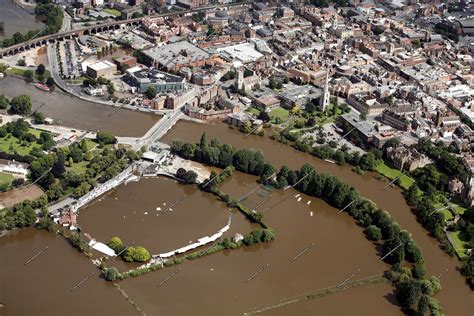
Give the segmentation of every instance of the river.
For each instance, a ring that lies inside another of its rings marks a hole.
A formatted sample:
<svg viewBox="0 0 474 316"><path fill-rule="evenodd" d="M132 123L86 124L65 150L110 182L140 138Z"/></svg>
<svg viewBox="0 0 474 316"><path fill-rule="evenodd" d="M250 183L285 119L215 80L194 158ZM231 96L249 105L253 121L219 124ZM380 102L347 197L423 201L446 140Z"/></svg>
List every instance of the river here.
<svg viewBox="0 0 474 316"><path fill-rule="evenodd" d="M4 316L12 316L35 315L39 316L54 315L133 315L134 310L117 291L112 283L106 282L98 276L98 271L88 258L70 246L64 238L55 234L31 228L12 232L4 237L0 238L0 247L2 255L0 257L0 303L6 306L0 309L0 314ZM73 286L93 272L97 274L73 292L69 291ZM23 264L36 254L47 246L48 249L27 265Z"/></svg>
<svg viewBox="0 0 474 316"><path fill-rule="evenodd" d="M251 225L240 214L235 211L230 212L226 206L212 195L198 190L193 186L179 184L174 180L163 177L156 178L144 178L137 182L133 182L121 186L96 202L81 210L78 218L78 222L83 232L87 232L97 239L103 242L108 242L111 237L118 236L127 244L134 242L145 247L153 254L164 253L185 246L190 242L215 233L227 224L228 218L233 217L229 237L238 232L245 234L251 230ZM173 210L168 211L171 205Z"/></svg>
<svg viewBox="0 0 474 316"><path fill-rule="evenodd" d="M4 32L0 32L0 40L10 37L17 32L25 33L31 30L37 29L40 30L44 28L44 24L32 14L33 8L24 9L15 3L11 0L0 0L0 22L4 22Z"/></svg>
<svg viewBox="0 0 474 316"><path fill-rule="evenodd" d="M3 94L9 98L22 94L27 94L31 97L33 105L32 110L39 109L45 115L54 119L56 124L84 130L98 131L99 130L108 132L118 136L141 137L159 120L159 116L142 112L123 109L117 111L115 107L85 101L65 94L61 91L45 92L38 89L23 80L9 77L0 80L0 94Z"/></svg>
<svg viewBox="0 0 474 316"><path fill-rule="evenodd" d="M356 270L360 269L357 279L381 274L388 266L379 261L376 251L376 247L366 240L361 229L355 225L347 214L337 215L335 210L320 200L303 196L299 203L295 191L287 191L273 191L268 201L261 206L267 224L276 230L277 236L275 240L267 244L261 244L215 254L192 261L185 261L180 267L181 271L162 287L157 287L160 282L176 270L175 266L158 271L141 278L130 278L121 283L122 287L133 297L135 301L146 313L154 315L239 315L253 308L274 303L286 297L337 285ZM225 192L234 197L239 197L257 186L256 178L236 172L233 177L225 181L221 188ZM390 301L391 286L380 287L376 296L386 315L397 315L401 312ZM255 207L264 198L255 192L243 202L248 207ZM366 298L367 305L374 299L362 293L371 293L370 286L353 289ZM349 299L341 310L350 315L353 305L361 302ZM290 262L301 250L314 242L313 247L298 259ZM251 281L244 282L253 274L266 265L270 265ZM182 228L190 225L185 223L173 226L177 232L186 233ZM201 211L199 204L194 203L193 208L186 211ZM332 308L318 310L323 314L330 312ZM181 303L177 304L177 298Z"/></svg>
<svg viewBox="0 0 474 316"><path fill-rule="evenodd" d="M202 132L206 132L207 139L217 138L223 143L228 143L240 148L254 148L262 151L266 159L277 166L285 164L293 168L299 168L305 163L311 163L318 171L333 174L354 187L364 196L374 201L380 207L388 211L404 229L408 230L422 250L428 275L441 275L446 269L450 270L441 278L442 289L437 296L441 303L444 312L448 315L472 315L474 308L474 294L466 284L459 272L460 265L457 259L446 254L440 249L436 240L428 235L427 231L417 221L404 199L399 188L389 188L382 190L386 183L376 179L374 173L367 173L361 176L351 171L351 166L340 166L326 162L310 155L298 151L287 145L281 144L268 138L251 135L247 137L237 130L229 128L226 124L219 122L207 125L201 125L189 122L179 122L165 137L162 141L169 142L177 138L188 141L199 141Z"/></svg>

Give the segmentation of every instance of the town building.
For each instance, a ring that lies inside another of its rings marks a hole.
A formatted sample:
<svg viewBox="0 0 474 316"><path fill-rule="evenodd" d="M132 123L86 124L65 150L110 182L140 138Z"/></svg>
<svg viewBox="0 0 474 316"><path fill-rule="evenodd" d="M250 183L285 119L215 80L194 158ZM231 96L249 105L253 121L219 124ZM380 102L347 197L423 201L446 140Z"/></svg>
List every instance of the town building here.
<svg viewBox="0 0 474 316"><path fill-rule="evenodd" d="M117 66L113 63L109 61L105 60L107 61L100 61L93 64L87 66L87 75L93 78L106 77L112 75L117 72Z"/></svg>
<svg viewBox="0 0 474 316"><path fill-rule="evenodd" d="M177 91L183 90L185 87L185 78L157 70L151 69L143 69L138 67L134 67L127 70L124 79L128 84L137 88L139 92L146 92L149 87L153 87L156 91L158 93L162 92Z"/></svg>

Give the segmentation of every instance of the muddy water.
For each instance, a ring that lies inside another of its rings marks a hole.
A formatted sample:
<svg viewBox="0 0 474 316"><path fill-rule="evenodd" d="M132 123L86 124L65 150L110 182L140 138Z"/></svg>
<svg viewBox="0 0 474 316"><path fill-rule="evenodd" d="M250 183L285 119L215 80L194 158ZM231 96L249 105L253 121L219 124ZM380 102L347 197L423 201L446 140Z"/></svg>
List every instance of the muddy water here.
<svg viewBox="0 0 474 316"><path fill-rule="evenodd" d="M368 173L363 176L358 175L351 171L350 166L339 166L323 161L312 156L295 150L287 145L283 145L266 137L262 137L251 135L246 137L238 131L229 128L226 124L220 123L209 125L202 125L186 122L179 122L164 138L165 143L177 138L188 141L198 141L202 132L206 132L208 139L217 138L224 143L229 143L239 148L253 148L261 150L267 159L277 166L285 164L293 168L299 168L305 163L310 163L321 172L327 172L336 176L358 189L362 195L371 199L380 207L388 211L402 227L410 232L417 243L422 249L427 269L427 275L438 275L447 269L450 269L442 278L442 290L436 297L441 301L445 314L458 315L471 315L474 310L474 295L465 283L463 278L458 271L460 265L457 259L448 256L439 248L436 240L430 237L418 222L405 202L400 190L396 188L382 189L386 184L375 179L373 173Z"/></svg>
<svg viewBox="0 0 474 316"><path fill-rule="evenodd" d="M120 283L147 314L180 315L239 315L255 307L273 303L286 297L337 285L356 270L360 268L359 278L381 274L388 267L377 259L375 246L366 241L361 229L355 226L350 218L346 214L338 216L334 210L322 201L303 196L300 202L294 197L295 191L273 191L268 201L260 206L266 217L265 221L278 232L275 240L267 244L261 244L215 254L193 261L186 261L180 266L181 271L161 288L156 286L178 268L172 267L149 274L143 278L132 278ZM256 186L255 178L236 173L232 179L225 182L221 188L233 196L240 196ZM399 310L383 297L391 292L390 287L376 294L384 309L384 315L399 315ZM254 193L243 202L249 207L253 207L262 201L263 197ZM314 242L313 248L293 262L290 262L301 250ZM361 303L360 301L348 300L342 310L347 314L351 312L351 305ZM371 297L364 295L369 287L357 289L369 304ZM246 284L247 279L267 264L267 268ZM274 204L268 211L263 209Z"/></svg>
<svg viewBox="0 0 474 316"><path fill-rule="evenodd" d="M5 38L10 37L17 32L25 33L31 30L37 29L40 30L44 28L44 24L39 21L31 12L33 12L33 9L26 10L21 7L17 5L11 0L0 0L0 22L4 22L4 31L0 33L0 40Z"/></svg>
<svg viewBox="0 0 474 316"><path fill-rule="evenodd" d="M3 94L9 98L22 94L29 94L33 103L33 110L41 107L39 111L47 116L54 119L56 124L79 129L86 130L96 131L100 130L109 132L117 136L122 136L139 137L143 135L159 120L159 116L136 111L126 110L122 110L116 111L113 107L81 100L67 95L59 91L53 92L45 92L40 90L20 79L9 77L0 80L0 94Z"/></svg>
<svg viewBox="0 0 474 316"><path fill-rule="evenodd" d="M141 245L149 249L152 254L164 253L185 246L191 241L195 242L199 238L212 235L227 224L228 218L232 217L231 228L228 233L230 237L237 232L248 233L251 229L251 225L235 211L231 211L221 202L212 195L199 191L193 186L179 184L175 180L161 177L157 178L143 178L138 182L134 182L121 186L92 205L80 211L78 222L83 232L87 232L99 241L108 242L112 236L119 236L127 244L133 242L137 245ZM172 211L167 211L171 205L180 200L176 205L172 206Z"/></svg>
<svg viewBox="0 0 474 316"><path fill-rule="evenodd" d="M0 249L2 254L0 258L0 303L6 306L0 309L0 314L6 316L39 315L132 315L136 313L110 282L106 282L97 276L98 271L86 257L74 249L61 237L52 233L29 229L14 232L0 239ZM96 272L96 275L73 292L69 290L92 272ZM49 248L25 267L25 262L46 246Z"/></svg>
<svg viewBox="0 0 474 316"><path fill-rule="evenodd" d="M283 316L290 315L313 315L320 311L324 311L324 315L385 315L385 311L387 304L387 299L393 306L397 304L396 300L391 293L392 289L390 285L384 283L367 286L362 292L361 288L349 289L334 295L297 303L266 311L261 315L279 315ZM351 304L349 313L345 302L352 302L355 301L360 302L360 304ZM404 315L400 310L399 315ZM397 313L393 311L394 316Z"/></svg>

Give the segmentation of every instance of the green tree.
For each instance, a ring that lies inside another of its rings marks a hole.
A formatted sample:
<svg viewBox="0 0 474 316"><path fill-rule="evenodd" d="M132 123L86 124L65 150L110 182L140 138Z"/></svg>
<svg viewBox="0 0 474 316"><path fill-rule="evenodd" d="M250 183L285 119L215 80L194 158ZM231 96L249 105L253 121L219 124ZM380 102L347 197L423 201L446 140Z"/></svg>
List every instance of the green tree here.
<svg viewBox="0 0 474 316"><path fill-rule="evenodd" d="M118 279L119 275L120 275L118 270L114 267L110 267L112 268L107 268L105 272L105 279L109 281L114 281Z"/></svg>
<svg viewBox="0 0 474 316"><path fill-rule="evenodd" d="M95 139L99 144L104 145L113 144L117 143L117 139L111 134L106 132L99 131L96 135L96 139Z"/></svg>
<svg viewBox="0 0 474 316"><path fill-rule="evenodd" d="M27 82L32 82L34 77L34 74L32 70L26 70L23 75L23 76Z"/></svg>
<svg viewBox="0 0 474 316"><path fill-rule="evenodd" d="M156 88L153 86L149 86L145 94L147 98L151 100L154 99L157 93Z"/></svg>
<svg viewBox="0 0 474 316"><path fill-rule="evenodd" d="M17 114L25 116L29 115L31 111L32 104L30 96L26 95L21 95L14 97L10 102L10 112L13 114Z"/></svg>
<svg viewBox="0 0 474 316"><path fill-rule="evenodd" d="M375 225L370 225L366 228L367 236L372 240L377 241L381 239L382 238L382 234L380 228L379 228Z"/></svg>
<svg viewBox="0 0 474 316"><path fill-rule="evenodd" d="M43 124L45 121L45 117L43 113L39 112L34 112L33 115L33 120L35 124Z"/></svg>
<svg viewBox="0 0 474 316"><path fill-rule="evenodd" d="M112 237L107 245L112 249L114 250L116 254L120 253L121 252L125 249L125 247L122 241L119 237Z"/></svg>
<svg viewBox="0 0 474 316"><path fill-rule="evenodd" d="M35 72L37 73L35 74L42 75L45 73L46 69L44 65L43 64L39 64L37 67Z"/></svg>
<svg viewBox="0 0 474 316"><path fill-rule="evenodd" d="M7 109L9 102L9 101L3 94L1 95L0 96L0 110L5 109Z"/></svg>

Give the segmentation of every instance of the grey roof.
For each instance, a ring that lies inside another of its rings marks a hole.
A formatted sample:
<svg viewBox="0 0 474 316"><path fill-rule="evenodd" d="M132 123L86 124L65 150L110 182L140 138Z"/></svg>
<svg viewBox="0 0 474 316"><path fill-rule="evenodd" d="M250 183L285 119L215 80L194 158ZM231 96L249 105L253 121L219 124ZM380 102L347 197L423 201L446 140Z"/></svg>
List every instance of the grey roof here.
<svg viewBox="0 0 474 316"><path fill-rule="evenodd" d="M164 66L174 66L177 64L185 64L193 62L200 60L205 60L209 58L210 54L201 48L197 47L186 41L178 42L159 47L154 47L143 51L143 53L152 59L156 59L157 62Z"/></svg>

